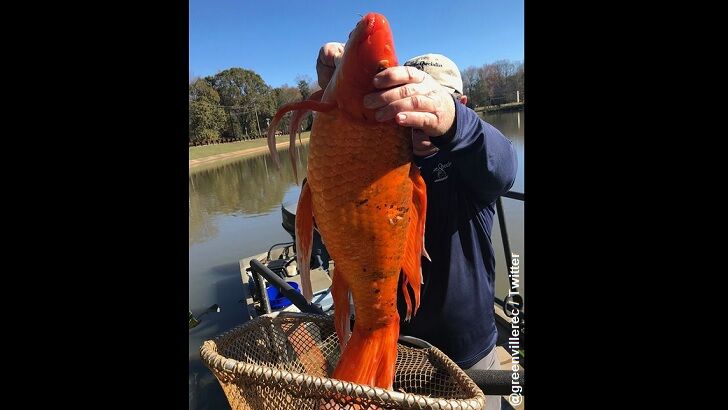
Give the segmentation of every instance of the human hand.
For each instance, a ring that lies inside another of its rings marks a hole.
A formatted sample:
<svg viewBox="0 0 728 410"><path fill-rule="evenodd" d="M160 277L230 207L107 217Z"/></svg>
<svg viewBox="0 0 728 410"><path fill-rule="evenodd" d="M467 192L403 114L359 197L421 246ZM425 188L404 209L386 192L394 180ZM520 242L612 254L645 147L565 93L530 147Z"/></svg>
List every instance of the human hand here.
<svg viewBox="0 0 728 410"><path fill-rule="evenodd" d="M455 104L451 95L434 79L428 74L413 67L407 66L396 66L383 70L374 77L373 85L377 88L386 90L367 94L364 98L364 107L375 110L375 120L382 122L394 119L399 125L419 129L428 137L437 137L446 134L453 125L455 117Z"/></svg>
<svg viewBox="0 0 728 410"><path fill-rule="evenodd" d="M316 68L319 86L323 89L325 89L332 77L336 67L343 55L345 44L336 42L330 42L321 47L316 64Z"/></svg>
<svg viewBox="0 0 728 410"><path fill-rule="evenodd" d="M423 131L418 129L412 129L412 133L413 153L416 156L425 157L430 155L438 151L438 149L431 141L429 136L425 135Z"/></svg>

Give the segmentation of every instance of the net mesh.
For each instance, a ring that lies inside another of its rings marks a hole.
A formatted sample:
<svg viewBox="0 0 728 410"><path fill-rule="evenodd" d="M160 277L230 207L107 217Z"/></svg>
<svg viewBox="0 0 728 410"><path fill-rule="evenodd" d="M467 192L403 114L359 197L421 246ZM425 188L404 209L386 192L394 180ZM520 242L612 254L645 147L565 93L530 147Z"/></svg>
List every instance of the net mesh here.
<svg viewBox="0 0 728 410"><path fill-rule="evenodd" d="M216 377L227 397L232 409L279 409L283 410L316 409L453 409L482 409L485 403L485 395L452 360L434 347L424 349L398 345L393 391L329 378L339 359L340 351L332 317L284 312L275 317L261 316L204 343L201 349L202 360Z"/></svg>

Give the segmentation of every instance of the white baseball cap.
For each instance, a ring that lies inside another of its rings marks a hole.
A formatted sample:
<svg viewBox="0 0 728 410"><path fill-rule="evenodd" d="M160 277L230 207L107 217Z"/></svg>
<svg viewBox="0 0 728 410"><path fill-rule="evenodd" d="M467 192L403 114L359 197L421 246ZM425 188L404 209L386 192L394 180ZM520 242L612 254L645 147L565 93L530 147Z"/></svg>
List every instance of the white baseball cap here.
<svg viewBox="0 0 728 410"><path fill-rule="evenodd" d="M430 53L411 58L404 63L404 66L412 66L429 74L451 93L457 93L463 96L463 84L460 71L455 63L451 60L443 55Z"/></svg>

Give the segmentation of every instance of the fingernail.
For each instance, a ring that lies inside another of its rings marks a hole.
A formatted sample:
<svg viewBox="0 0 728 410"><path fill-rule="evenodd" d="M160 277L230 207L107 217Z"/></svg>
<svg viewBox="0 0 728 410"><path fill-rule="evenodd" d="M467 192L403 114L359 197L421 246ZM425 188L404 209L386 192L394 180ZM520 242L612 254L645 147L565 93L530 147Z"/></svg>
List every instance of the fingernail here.
<svg viewBox="0 0 728 410"><path fill-rule="evenodd" d="M378 77L374 77L373 80L373 84L376 88L377 87L381 84L382 80L382 79Z"/></svg>
<svg viewBox="0 0 728 410"><path fill-rule="evenodd" d="M407 116L404 114L399 113L397 117L398 117L399 121L403 121L406 120Z"/></svg>

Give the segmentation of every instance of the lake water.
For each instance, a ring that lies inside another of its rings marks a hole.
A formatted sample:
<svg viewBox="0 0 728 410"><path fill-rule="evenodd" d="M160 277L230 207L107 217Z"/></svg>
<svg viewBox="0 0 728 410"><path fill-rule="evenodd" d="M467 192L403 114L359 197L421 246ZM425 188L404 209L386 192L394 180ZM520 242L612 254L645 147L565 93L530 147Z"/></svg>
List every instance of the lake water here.
<svg viewBox="0 0 728 410"><path fill-rule="evenodd" d="M277 170L268 153L251 157L226 160L190 169L189 178L189 307L196 316L213 304L218 304L222 311L202 316L200 325L189 331L189 409L230 409L225 397L214 377L199 359L199 349L202 343L248 320L248 314L241 300L244 296L239 266L239 259L267 251L273 244L290 241L291 237L281 226L281 203L296 202L300 189L293 180L293 172L287 152L280 152L281 169ZM519 165L517 178L511 191L524 192L524 111L486 115L484 119L503 132L513 143L517 151ZM503 202L511 251L520 255L521 291L525 288L525 253L523 247L523 202L503 197ZM496 221L492 235L496 256L496 295L502 299L507 293L508 285L499 225ZM308 145L297 147L300 160L298 167L300 179L305 175Z"/></svg>

